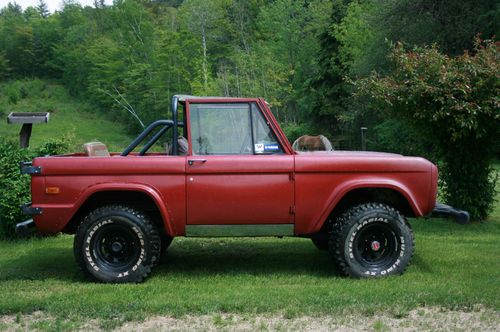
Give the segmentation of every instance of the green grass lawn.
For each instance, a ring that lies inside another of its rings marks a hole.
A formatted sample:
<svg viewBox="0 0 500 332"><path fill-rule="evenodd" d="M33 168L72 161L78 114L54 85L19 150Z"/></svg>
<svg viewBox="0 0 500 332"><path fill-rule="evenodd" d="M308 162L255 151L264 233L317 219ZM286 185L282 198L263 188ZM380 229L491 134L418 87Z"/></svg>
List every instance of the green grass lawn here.
<svg viewBox="0 0 500 332"><path fill-rule="evenodd" d="M109 328L130 320L140 320L152 315L166 315L238 313L243 315L282 314L286 317L351 313L371 315L381 312L388 312L396 317L404 317L409 310L423 306L436 306L449 309L472 310L479 305L496 310L500 310L500 261L499 257L500 209L498 204L489 221L462 226L448 220L436 219L411 221L416 237L416 251L412 265L403 276L372 280L357 280L340 277L334 268L327 253L317 250L309 240L292 238L238 239L175 239L161 263L143 284L113 285L92 283L83 279L73 260L71 236L65 236L14 242L0 242L0 314L21 314L41 311L56 318L40 328L70 328L78 326L90 318L99 319L101 327Z"/></svg>
<svg viewBox="0 0 500 332"><path fill-rule="evenodd" d="M6 117L11 112L50 112L50 119L48 124L34 124L30 142L30 146L35 147L50 139L58 139L62 138L71 139L76 149L81 149L83 143L97 140L107 144L111 151L120 151L130 143L133 135L129 135L125 127L93 112L90 106L69 96L65 89L61 85L39 80L30 80L5 83L0 84L0 116L4 119L0 120L0 138L10 138L17 141L21 125L15 124L7 124Z"/></svg>

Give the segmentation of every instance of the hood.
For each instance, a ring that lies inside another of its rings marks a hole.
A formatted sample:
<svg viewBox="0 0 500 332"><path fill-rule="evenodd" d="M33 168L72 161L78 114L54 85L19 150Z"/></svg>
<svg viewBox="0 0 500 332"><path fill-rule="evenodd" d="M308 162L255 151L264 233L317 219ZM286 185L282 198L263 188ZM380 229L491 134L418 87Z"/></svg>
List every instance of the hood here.
<svg viewBox="0 0 500 332"><path fill-rule="evenodd" d="M362 151L318 151L316 152L298 152L295 156L296 170L300 172L360 172L364 173L381 172L430 172L433 164L421 157L409 157L398 154L380 152Z"/></svg>
<svg viewBox="0 0 500 332"><path fill-rule="evenodd" d="M312 154L316 156L330 156L343 157L347 157L351 158L352 157L381 158L381 157L388 158L392 157L395 158L403 157L403 155L399 154L383 152L365 151L296 151L297 154L304 155Z"/></svg>

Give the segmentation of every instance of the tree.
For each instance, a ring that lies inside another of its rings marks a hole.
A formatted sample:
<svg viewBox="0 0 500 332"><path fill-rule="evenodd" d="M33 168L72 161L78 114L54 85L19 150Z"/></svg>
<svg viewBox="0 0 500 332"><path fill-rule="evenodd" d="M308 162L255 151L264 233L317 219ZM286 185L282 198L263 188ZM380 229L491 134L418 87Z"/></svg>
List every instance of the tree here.
<svg viewBox="0 0 500 332"><path fill-rule="evenodd" d="M209 82L211 79L211 75L209 53L209 45L211 41L216 39L223 34L223 27L227 26L227 22L225 19L225 8L227 5L227 1L219 0L188 0L183 3L182 7L184 11L184 20L189 30L193 33L198 36L201 48L201 71L202 87L200 93L207 93L209 90Z"/></svg>
<svg viewBox="0 0 500 332"><path fill-rule="evenodd" d="M315 113L312 114L315 120L324 124L323 126L332 131L340 127L342 115L347 109L346 100L349 95L348 86L344 79L348 73L348 68L341 58L340 53L341 43L334 31L346 15L351 0L335 0L332 7L330 21L329 25L320 36L321 50L318 52L317 61L319 65L319 72L317 76L311 80L310 87L313 92L315 101L314 106Z"/></svg>
<svg viewBox="0 0 500 332"><path fill-rule="evenodd" d="M36 8L38 11L40 16L45 19L50 15L50 13L48 9L48 7L44 0L38 0L38 4L37 4Z"/></svg>
<svg viewBox="0 0 500 332"><path fill-rule="evenodd" d="M394 70L385 76L375 73L369 77L356 82L359 96L367 96L390 116L397 117L417 128L422 140L428 139L436 147L439 160L443 163L441 176L445 183L444 194L447 203L469 211L473 219L485 219L492 208L495 195L496 174L491 166L495 153L496 145L500 132L500 113L499 109L500 81L499 75L500 44L489 41L481 42L478 38L472 53L465 52L462 56L450 57L440 52L437 46L416 49L407 53L400 43L393 50L390 57L394 66Z"/></svg>

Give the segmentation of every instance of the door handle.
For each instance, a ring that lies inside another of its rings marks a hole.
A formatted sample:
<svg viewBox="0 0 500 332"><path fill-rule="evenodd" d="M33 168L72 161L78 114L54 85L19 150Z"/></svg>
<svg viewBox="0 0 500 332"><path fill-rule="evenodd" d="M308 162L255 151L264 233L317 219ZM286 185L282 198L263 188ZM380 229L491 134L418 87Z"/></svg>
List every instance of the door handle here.
<svg viewBox="0 0 500 332"><path fill-rule="evenodd" d="M188 159L188 164L191 166L196 163L204 163L208 160L204 159L190 159L189 161Z"/></svg>

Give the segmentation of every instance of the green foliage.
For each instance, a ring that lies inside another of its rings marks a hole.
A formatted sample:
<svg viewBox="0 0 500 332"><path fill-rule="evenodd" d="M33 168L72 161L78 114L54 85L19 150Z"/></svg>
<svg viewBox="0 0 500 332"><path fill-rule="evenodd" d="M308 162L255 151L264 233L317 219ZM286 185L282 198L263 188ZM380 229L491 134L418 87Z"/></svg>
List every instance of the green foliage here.
<svg viewBox="0 0 500 332"><path fill-rule="evenodd" d="M17 104L17 102L21 99L21 95L19 87L19 85L15 83L10 85L5 88L3 92L7 97L8 103L11 104Z"/></svg>
<svg viewBox="0 0 500 332"><path fill-rule="evenodd" d="M319 36L321 46L321 50L318 52L317 59L319 65L318 72L313 76L309 82L309 86L312 92L313 102L313 106L311 114L311 118L322 124L325 129L332 131L340 131L345 124L344 118L348 111L347 102L349 95L349 87L345 80L349 70L347 63L344 63L340 51L342 47L342 43L339 37L339 32L335 33L348 11L349 5L353 2L350 0L336 0L333 3L329 25Z"/></svg>
<svg viewBox="0 0 500 332"><path fill-rule="evenodd" d="M3 79L7 78L10 74L11 69L9 64L9 60L6 56L5 51L0 51L0 80Z"/></svg>
<svg viewBox="0 0 500 332"><path fill-rule="evenodd" d="M0 188L3 188L0 192L0 237L6 238L10 238L14 236L14 228L15 224L28 218L20 212L20 205L29 201L30 193L30 177L26 175L20 175L19 166L19 162L30 160L31 156L29 150L21 149L14 143L3 138L0 141Z"/></svg>
<svg viewBox="0 0 500 332"><path fill-rule="evenodd" d="M35 150L35 154L38 156L44 156L55 155L72 152L71 149L73 147L74 135L63 135L63 137L58 139L53 138L48 140Z"/></svg>
<svg viewBox="0 0 500 332"><path fill-rule="evenodd" d="M15 105L22 100L29 97L36 97L41 96L42 92L46 89L46 83L38 79L32 80L18 80L12 81L0 88L1 93L7 97L6 99L9 104Z"/></svg>
<svg viewBox="0 0 500 332"><path fill-rule="evenodd" d="M410 156L423 156L435 161L433 153L433 145L428 141L426 136L421 135L417 129L406 122L405 122L397 118L393 118L384 121L372 129L367 138L367 145L370 150L389 152L396 152Z"/></svg>
<svg viewBox="0 0 500 332"><path fill-rule="evenodd" d="M11 238L15 237L14 230L16 224L27 219L27 216L22 214L20 208L21 204L25 203L30 201L30 175L20 175L19 164L23 161L29 161L36 156L53 155L68 152L71 144L71 137L64 137L60 139L52 139L43 144L38 148L34 150L19 148L18 144L5 138L1 137L0 142L0 187L3 188L0 194L0 238Z"/></svg>
<svg viewBox="0 0 500 332"><path fill-rule="evenodd" d="M369 96L384 110L391 114L414 126L420 133L424 133L437 150L437 157L443 161L444 170L441 174L446 185L445 196L447 202L455 206L468 210L474 219L485 219L494 203L495 177L490 166L493 160L500 127L500 114L498 106L500 91L499 67L500 45L490 41L482 43L478 40L473 54L466 53L457 57L450 57L440 53L437 47L417 48L410 52L406 52L401 44L395 47L391 55L395 70L385 77L375 73L368 78L357 81L360 95Z"/></svg>
<svg viewBox="0 0 500 332"><path fill-rule="evenodd" d="M319 37L327 27L332 4L329 0L298 1L284 0L275 1L259 0L195 0L154 3L135 0L116 1L112 6L82 7L74 2L65 2L61 12L47 16L43 0L24 14L17 6L6 7L0 16L0 49L5 49L5 63L12 68L9 75L15 78L33 75L61 79L72 94L88 100L111 118L127 124L132 131L138 131L144 124L167 115L170 107L169 100L174 93L207 95L262 96L272 103L274 111L282 122L299 122L314 112L308 86L320 68L315 58L320 49Z"/></svg>

